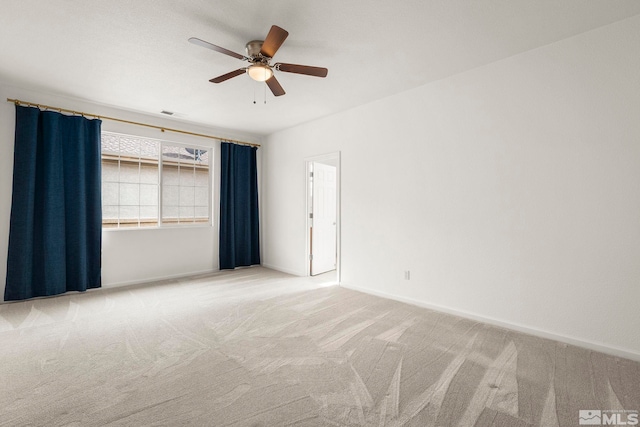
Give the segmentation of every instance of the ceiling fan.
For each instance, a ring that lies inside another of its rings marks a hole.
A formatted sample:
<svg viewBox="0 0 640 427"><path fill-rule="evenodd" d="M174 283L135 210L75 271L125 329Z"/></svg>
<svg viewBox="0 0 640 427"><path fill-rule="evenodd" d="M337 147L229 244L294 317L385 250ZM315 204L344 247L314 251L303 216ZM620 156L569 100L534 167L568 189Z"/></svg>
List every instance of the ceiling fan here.
<svg viewBox="0 0 640 427"><path fill-rule="evenodd" d="M285 63L276 63L271 66L270 61L290 33L280 27L273 25L264 41L260 40L254 40L247 43L245 47L246 51L246 56L194 37L189 38L189 42L241 60L250 62L250 65L211 79L211 83L221 83L246 72L253 80L265 82L275 97L286 93L275 77L273 70L326 78L328 72L327 68Z"/></svg>

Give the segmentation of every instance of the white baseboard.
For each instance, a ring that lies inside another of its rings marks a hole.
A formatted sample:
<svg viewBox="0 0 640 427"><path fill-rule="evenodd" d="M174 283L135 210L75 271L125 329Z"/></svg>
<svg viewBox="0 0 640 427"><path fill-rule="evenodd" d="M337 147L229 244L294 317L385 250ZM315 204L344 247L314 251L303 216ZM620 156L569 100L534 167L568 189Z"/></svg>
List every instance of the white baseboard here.
<svg viewBox="0 0 640 427"><path fill-rule="evenodd" d="M151 277L137 280L126 281L111 283L103 283L102 286L103 289L108 289L126 286L136 285L159 281L176 279L185 278L202 274L218 273L221 270L208 269L208 270L195 271L193 272L162 276Z"/></svg>
<svg viewBox="0 0 640 427"><path fill-rule="evenodd" d="M266 263L262 263L263 267L278 271L289 274L301 277L308 276L303 272L297 271L290 269L281 267L271 264Z"/></svg>
<svg viewBox="0 0 640 427"><path fill-rule="evenodd" d="M411 298L404 297L383 292L342 283L341 286L353 290L413 305L466 318L535 336L565 343L618 357L636 361L640 361L640 353L627 349L610 346L600 343L568 336L523 325L504 321L497 319L480 315L473 313L444 306L432 304L427 302Z"/></svg>

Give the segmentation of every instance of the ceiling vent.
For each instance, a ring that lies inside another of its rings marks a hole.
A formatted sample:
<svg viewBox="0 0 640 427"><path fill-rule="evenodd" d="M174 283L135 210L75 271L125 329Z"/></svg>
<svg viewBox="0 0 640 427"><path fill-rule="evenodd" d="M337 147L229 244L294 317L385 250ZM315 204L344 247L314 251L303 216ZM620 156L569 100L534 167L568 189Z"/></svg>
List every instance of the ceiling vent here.
<svg viewBox="0 0 640 427"><path fill-rule="evenodd" d="M161 114L170 115L168 116L173 116L174 114L174 112L166 111L167 110L163 110L162 109Z"/></svg>

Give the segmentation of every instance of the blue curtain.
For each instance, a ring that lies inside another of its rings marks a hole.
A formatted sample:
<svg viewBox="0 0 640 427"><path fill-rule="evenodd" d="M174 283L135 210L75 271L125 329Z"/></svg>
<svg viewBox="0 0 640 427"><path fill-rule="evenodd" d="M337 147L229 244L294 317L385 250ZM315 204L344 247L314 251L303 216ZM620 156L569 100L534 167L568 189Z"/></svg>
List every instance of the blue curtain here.
<svg viewBox="0 0 640 427"><path fill-rule="evenodd" d="M256 147L247 146L223 142L221 148L221 178L220 211L219 256L220 269L232 269L236 267L260 264L258 194L257 180Z"/></svg>
<svg viewBox="0 0 640 427"><path fill-rule="evenodd" d="M89 120L83 117L66 115L31 107L16 106L16 119L12 201L5 295L5 301L60 294L69 291L83 291L101 286L101 185L100 120Z"/></svg>

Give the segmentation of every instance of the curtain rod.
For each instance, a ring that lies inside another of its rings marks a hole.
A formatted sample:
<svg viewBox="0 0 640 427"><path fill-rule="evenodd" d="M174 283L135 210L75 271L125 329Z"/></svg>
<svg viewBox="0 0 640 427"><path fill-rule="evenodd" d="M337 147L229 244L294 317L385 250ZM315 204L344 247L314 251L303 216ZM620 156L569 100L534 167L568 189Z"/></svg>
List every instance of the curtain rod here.
<svg viewBox="0 0 640 427"><path fill-rule="evenodd" d="M7 98L7 102L13 103L17 105L23 105L36 107L40 109L70 113L74 115L91 116L100 119L115 121L130 124L151 128L158 129L163 132L168 131L178 133L219 140L223 142L229 142L256 147L260 147L260 144L251 143L242 141L219 137L217 136L197 133L176 129L159 126L138 122L116 118L89 113L44 105L20 100Z"/></svg>

